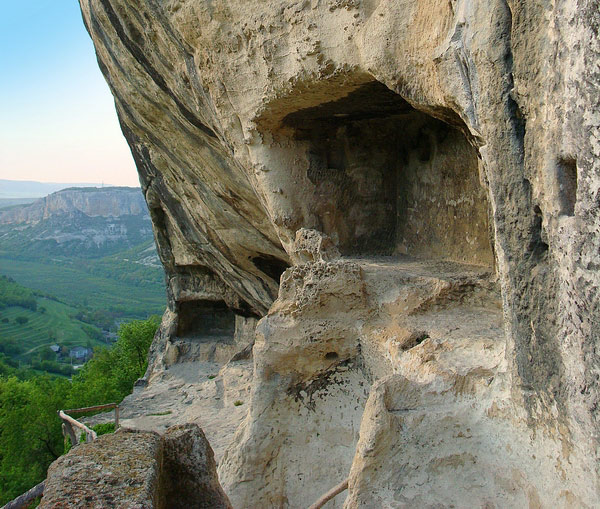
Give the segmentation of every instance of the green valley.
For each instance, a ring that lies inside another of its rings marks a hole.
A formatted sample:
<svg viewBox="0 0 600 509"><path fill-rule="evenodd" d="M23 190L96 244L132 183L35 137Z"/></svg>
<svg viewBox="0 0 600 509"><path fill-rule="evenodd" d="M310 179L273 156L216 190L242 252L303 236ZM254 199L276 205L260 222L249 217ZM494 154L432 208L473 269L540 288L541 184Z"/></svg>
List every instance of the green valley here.
<svg viewBox="0 0 600 509"><path fill-rule="evenodd" d="M0 210L0 352L12 367L22 366L59 374L70 374L72 349L79 346L86 352L73 363L80 364L90 357L91 349L111 342L119 324L132 319L145 319L152 315L162 315L165 303L164 274L155 248L149 214L140 188L104 187L100 188L69 188L54 193L31 204L19 205Z"/></svg>
<svg viewBox="0 0 600 509"><path fill-rule="evenodd" d="M0 211L0 273L9 276L23 286L52 295L81 311L87 310L106 315L99 325L116 328L115 320L130 318L145 318L150 315L163 313L165 300L164 274L156 253L149 214L140 188L105 187L101 188L68 188L52 194L31 204Z"/></svg>
<svg viewBox="0 0 600 509"><path fill-rule="evenodd" d="M69 259L55 259L48 261L7 258L0 255L0 273L8 275L24 286L43 292L49 293L71 305L106 311L115 314L115 317L143 318L151 314L161 314L164 309L165 298L164 291L164 275L161 268L141 265L132 260L125 261L114 256L107 259L91 260Z"/></svg>
<svg viewBox="0 0 600 509"><path fill-rule="evenodd" d="M70 364L69 353L70 349L79 346L91 348L107 344L108 340L100 328L77 319L78 309L63 303L50 296L27 289L8 278L0 276L0 353L5 355L9 364L15 367L21 365L29 366L39 370L63 374L71 374L70 366L60 366L60 364ZM60 357L49 348L53 345L59 345L62 354Z"/></svg>
<svg viewBox="0 0 600 509"><path fill-rule="evenodd" d="M110 402L119 402L132 391L134 382L144 373L147 363L147 352L159 323L159 317L151 317L143 321L134 321L120 326L116 343L109 349L98 349L95 356L69 380L59 376L40 375L31 369L17 369L7 364L5 358L0 354L0 505L4 504L27 490L45 478L48 465L69 449L71 444L64 440L61 429L61 422L56 413L60 409L90 406Z"/></svg>

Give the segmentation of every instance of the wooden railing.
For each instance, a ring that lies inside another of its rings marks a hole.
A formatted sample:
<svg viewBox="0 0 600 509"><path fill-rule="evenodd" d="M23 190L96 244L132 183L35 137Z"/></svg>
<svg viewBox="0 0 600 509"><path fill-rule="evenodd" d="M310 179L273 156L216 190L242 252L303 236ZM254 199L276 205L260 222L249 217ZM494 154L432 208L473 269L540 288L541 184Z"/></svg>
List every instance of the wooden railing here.
<svg viewBox="0 0 600 509"><path fill-rule="evenodd" d="M3 509L22 509L28 506L34 499L43 495L45 485L45 481L43 481L37 485L15 499L9 502L1 508Z"/></svg>
<svg viewBox="0 0 600 509"><path fill-rule="evenodd" d="M348 486L349 479L346 479L322 496L313 504L308 509L318 509L322 508L325 504L339 494L346 490Z"/></svg>
<svg viewBox="0 0 600 509"><path fill-rule="evenodd" d="M115 409L115 428L119 428L119 405L116 403L110 403L106 404L88 407L64 410L65 413L72 414L92 412L101 410L105 410L113 408Z"/></svg>
<svg viewBox="0 0 600 509"><path fill-rule="evenodd" d="M115 431L119 426L119 406L115 403L109 403L109 404L65 410L59 410L58 413L63 422L63 435L69 438L73 447L80 443L75 432L74 427L83 430L86 434L86 442L91 442L97 438L97 433L84 424L71 417L69 414L77 414L110 409L115 408Z"/></svg>
<svg viewBox="0 0 600 509"><path fill-rule="evenodd" d="M74 428L82 429L86 434L86 442L91 442L97 438L97 433L68 414L78 414L102 410L115 409L115 431L119 426L119 406L115 402L103 405L65 410L59 410L58 415L63 422L63 435L69 438L73 447L77 446L80 442ZM27 507L34 499L43 495L45 484L45 480L25 493L3 506L1 509L21 509Z"/></svg>

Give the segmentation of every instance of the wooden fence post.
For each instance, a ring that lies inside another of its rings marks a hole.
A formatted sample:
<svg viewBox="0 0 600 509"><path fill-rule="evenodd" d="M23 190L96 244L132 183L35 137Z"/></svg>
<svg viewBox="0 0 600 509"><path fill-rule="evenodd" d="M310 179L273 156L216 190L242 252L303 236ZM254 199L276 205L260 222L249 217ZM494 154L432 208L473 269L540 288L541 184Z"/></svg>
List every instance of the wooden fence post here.
<svg viewBox="0 0 600 509"><path fill-rule="evenodd" d="M71 443L71 447L73 447L77 446L79 442L73 429L73 428L70 423L64 420L63 419L62 424L63 435L66 439L67 437L69 438ZM60 410L59 412L59 417L60 415Z"/></svg>
<svg viewBox="0 0 600 509"><path fill-rule="evenodd" d="M67 415L61 410L59 412L59 416L64 422L81 429L88 435L92 437L90 441L96 440L97 436L96 432L92 430L85 425Z"/></svg>

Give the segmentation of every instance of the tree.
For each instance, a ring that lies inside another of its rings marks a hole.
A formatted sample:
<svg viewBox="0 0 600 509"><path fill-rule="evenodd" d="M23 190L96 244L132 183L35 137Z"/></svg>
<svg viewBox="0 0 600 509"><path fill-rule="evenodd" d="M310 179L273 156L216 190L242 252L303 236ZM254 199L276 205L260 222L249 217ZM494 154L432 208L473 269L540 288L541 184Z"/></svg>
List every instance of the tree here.
<svg viewBox="0 0 600 509"><path fill-rule="evenodd" d="M56 414L59 409L82 407L111 402L119 402L132 391L133 383L145 372L147 361L147 352L159 323L157 316L145 321L137 321L121 326L117 342L114 347L97 349L94 356L73 379L72 383L63 378L44 376L33 376L32 372L16 369L9 365L10 359L0 353L0 506L45 479L48 465L64 451L61 423ZM63 367L47 359L40 364L46 367L59 370Z"/></svg>
<svg viewBox="0 0 600 509"><path fill-rule="evenodd" d="M12 377L6 379L0 378L0 504L17 496L36 484L45 477L48 465L62 453L63 445L60 420L56 418L56 411L64 406L69 390L69 384L67 380L45 376L22 381Z"/></svg>
<svg viewBox="0 0 600 509"><path fill-rule="evenodd" d="M56 356L54 352L48 347L43 347L39 353L39 359L42 360L55 360Z"/></svg>
<svg viewBox="0 0 600 509"><path fill-rule="evenodd" d="M73 387L72 392L77 403L73 402L72 406L89 406L114 401L119 401L132 391L134 382L145 373L148 351L159 324L159 318L155 316L143 321L138 320L122 325L119 330L117 341L112 348L95 348L93 359L86 363L78 375L73 377Z"/></svg>
<svg viewBox="0 0 600 509"><path fill-rule="evenodd" d="M19 316L15 318L15 322L19 324L19 325L23 325L29 321L27 317L23 316Z"/></svg>
<svg viewBox="0 0 600 509"><path fill-rule="evenodd" d="M135 366L135 370L138 374L138 377L143 375L147 366L147 354L159 324L159 318L154 316L145 321L137 320L121 325L118 333L119 339L116 346L121 350L122 355L130 361Z"/></svg>

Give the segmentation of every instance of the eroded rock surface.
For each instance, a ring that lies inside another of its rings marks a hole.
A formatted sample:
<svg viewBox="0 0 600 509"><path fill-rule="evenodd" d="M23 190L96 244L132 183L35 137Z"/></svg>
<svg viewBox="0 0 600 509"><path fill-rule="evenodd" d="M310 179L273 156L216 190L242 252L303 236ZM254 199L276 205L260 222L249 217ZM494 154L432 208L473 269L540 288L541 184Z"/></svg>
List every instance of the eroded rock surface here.
<svg viewBox="0 0 600 509"><path fill-rule="evenodd" d="M216 465L213 452L201 429L195 425L187 424L172 427L168 429L163 438L163 457L162 474L160 482L163 489L162 495L168 508L179 509L197 508L208 509L230 509L231 505L220 485L216 473Z"/></svg>
<svg viewBox="0 0 600 509"><path fill-rule="evenodd" d="M109 507L151 508L166 508L229 509L231 506L218 481L212 450L201 429L194 425L173 426L162 436L157 433L123 429L114 434L101 436L98 440L78 446L52 464L49 469L42 501L39 507L51 508L66 507L104 508Z"/></svg>
<svg viewBox="0 0 600 509"><path fill-rule="evenodd" d="M208 439L215 454L215 459L219 462L230 443L238 427L245 417L250 400L250 394L252 375L252 361L246 360L223 365L215 362L195 361L178 363L165 370L160 377L155 377L147 387L136 387L131 395L125 398L120 405L120 419L124 427L134 429L163 433L173 425L188 423L197 424L203 431ZM103 422L114 422L114 412L97 415L85 420L91 425Z"/></svg>
<svg viewBox="0 0 600 509"><path fill-rule="evenodd" d="M100 66L113 93L122 127L135 157L168 282L168 308L152 350L146 392L175 366L203 358L224 362L230 353L247 356L253 341L254 372L246 416L218 467L223 485L235 507L304 507L349 475L345 506L593 507L598 504L598 366L600 227L599 11L595 0L549 3L528 1L336 1L80 0L83 17L95 45ZM331 506L345 504L341 494Z"/></svg>
<svg viewBox="0 0 600 509"><path fill-rule="evenodd" d="M147 432L122 431L113 435L100 436L97 441L80 445L53 463L49 468L42 501L39 507L46 508L71 507L158 507L160 499L159 482L162 452L162 444L159 434Z"/></svg>

